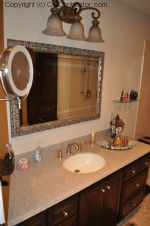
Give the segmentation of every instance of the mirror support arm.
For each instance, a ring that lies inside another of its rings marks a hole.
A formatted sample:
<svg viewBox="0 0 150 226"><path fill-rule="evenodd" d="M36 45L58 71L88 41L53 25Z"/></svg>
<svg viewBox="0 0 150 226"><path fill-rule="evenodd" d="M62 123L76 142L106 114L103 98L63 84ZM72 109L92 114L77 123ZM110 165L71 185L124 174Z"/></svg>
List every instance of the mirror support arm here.
<svg viewBox="0 0 150 226"><path fill-rule="evenodd" d="M4 73L4 70L0 68L0 79L2 86L3 89L5 93L8 98L0 98L0 101L14 101L18 103L19 110L20 108L21 110L21 101L19 97L17 97L17 100L15 100L10 96L5 88L2 77L2 73Z"/></svg>

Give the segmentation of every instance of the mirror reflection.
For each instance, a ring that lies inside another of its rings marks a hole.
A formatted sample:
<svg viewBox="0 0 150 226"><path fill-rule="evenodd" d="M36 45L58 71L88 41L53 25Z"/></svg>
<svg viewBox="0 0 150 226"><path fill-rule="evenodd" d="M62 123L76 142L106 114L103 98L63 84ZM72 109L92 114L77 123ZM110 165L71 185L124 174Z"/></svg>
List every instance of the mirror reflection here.
<svg viewBox="0 0 150 226"><path fill-rule="evenodd" d="M34 52L36 60L34 70L34 80L30 95L28 96L27 100L22 102L22 109L21 126L33 125L38 123L71 118L77 116L82 116L83 114L87 114L96 113L97 107L97 90L98 68L98 61L94 58L88 58L77 56L73 56L58 54L59 55L46 53Z"/></svg>
<svg viewBox="0 0 150 226"><path fill-rule="evenodd" d="M11 103L10 108L12 136L17 136L48 129L80 122L95 119L100 117L100 106L102 81L104 54L100 52L79 49L66 47L54 46L46 44L16 41L17 40L8 40L9 44L20 43L24 44L28 49L31 55L34 67L34 75L33 84L28 98L22 102L22 109L18 110L14 103Z"/></svg>

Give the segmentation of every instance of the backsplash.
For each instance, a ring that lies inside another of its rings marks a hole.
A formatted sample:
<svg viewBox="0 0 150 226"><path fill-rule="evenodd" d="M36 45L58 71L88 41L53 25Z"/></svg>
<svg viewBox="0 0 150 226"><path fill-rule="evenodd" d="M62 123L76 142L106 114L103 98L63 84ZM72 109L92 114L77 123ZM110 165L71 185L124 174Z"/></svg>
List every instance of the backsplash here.
<svg viewBox="0 0 150 226"><path fill-rule="evenodd" d="M51 151L51 156L56 157L58 156L58 154L57 152L61 149L65 152L69 143L74 143L74 142L78 143L81 142L82 144L86 144L90 143L91 136L92 132L91 133L91 134L84 136L80 137L70 140L64 141L66 142L61 142L56 144L45 147L42 147L41 145L41 149L42 155L46 155L50 153ZM27 158L28 160L32 162L34 161L35 151L36 150L34 150L21 154L16 155L16 165L20 158ZM95 134L96 140L104 140L108 134L108 131L106 130L102 130L104 131L96 132Z"/></svg>

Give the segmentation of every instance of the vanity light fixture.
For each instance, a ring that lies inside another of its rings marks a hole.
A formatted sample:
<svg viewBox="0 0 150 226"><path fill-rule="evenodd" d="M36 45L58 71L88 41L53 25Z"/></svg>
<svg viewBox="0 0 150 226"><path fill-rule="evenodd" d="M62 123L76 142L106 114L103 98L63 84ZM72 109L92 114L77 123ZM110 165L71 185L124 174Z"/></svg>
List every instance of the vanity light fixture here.
<svg viewBox="0 0 150 226"><path fill-rule="evenodd" d="M101 34L101 30L99 26L99 22L98 20L101 16L100 12L97 8L91 7L82 7L82 4L78 2L73 3L70 7L63 1L65 0L52 0L53 7L51 9L51 14L48 19L46 28L43 32L44 34L52 36L65 36L66 34L63 29L63 23L61 22L65 22L71 24L71 27L70 32L66 37L70 39L77 40L83 40L91 42L104 42L104 41ZM93 11L91 15L93 20L92 21L92 26L90 27L88 37L86 38L84 34L84 27L82 23L81 22L82 18L80 15L83 10L91 10Z"/></svg>

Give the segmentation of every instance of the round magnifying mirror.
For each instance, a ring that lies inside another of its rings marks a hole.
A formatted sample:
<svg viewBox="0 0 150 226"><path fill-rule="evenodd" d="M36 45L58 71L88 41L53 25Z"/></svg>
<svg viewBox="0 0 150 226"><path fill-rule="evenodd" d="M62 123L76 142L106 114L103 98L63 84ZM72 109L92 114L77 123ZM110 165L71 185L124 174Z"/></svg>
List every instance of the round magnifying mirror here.
<svg viewBox="0 0 150 226"><path fill-rule="evenodd" d="M1 77L2 83L3 88L7 96L9 97L12 95L15 97L10 99L17 99L17 97L23 98L28 95L32 85L33 79L33 66L31 57L28 51L24 46L18 45L17 46L11 47L6 48L3 53L1 57L1 61L2 75Z"/></svg>

